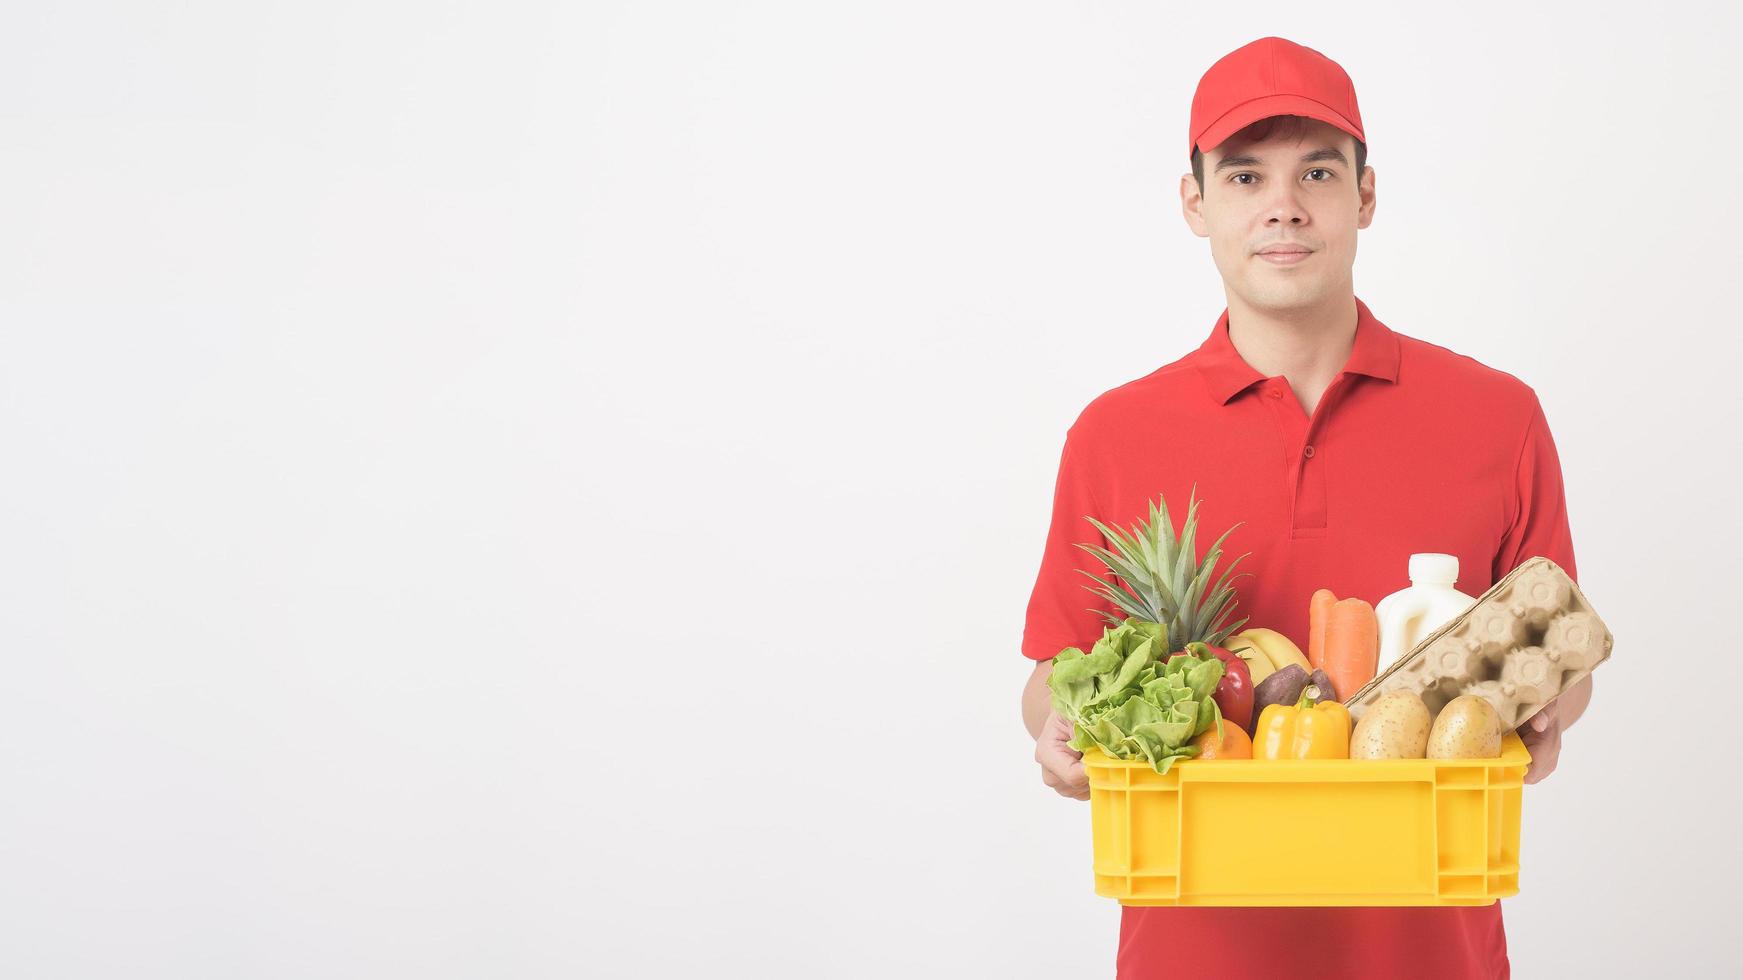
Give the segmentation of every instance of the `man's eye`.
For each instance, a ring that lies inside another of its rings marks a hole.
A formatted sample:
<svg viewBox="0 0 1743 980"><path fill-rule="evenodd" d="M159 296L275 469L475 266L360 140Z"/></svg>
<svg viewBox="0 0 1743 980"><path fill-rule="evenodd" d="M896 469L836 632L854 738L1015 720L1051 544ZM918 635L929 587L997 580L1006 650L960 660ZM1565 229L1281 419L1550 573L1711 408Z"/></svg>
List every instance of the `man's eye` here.
<svg viewBox="0 0 1743 980"><path fill-rule="evenodd" d="M1314 168L1308 172L1309 175L1319 173L1327 175L1325 179L1310 181L1313 182L1324 182L1334 176L1333 172L1326 168ZM1257 178L1257 175L1250 172L1241 172L1234 175L1230 178L1231 182L1244 184L1249 183L1240 179L1244 177L1252 177Z"/></svg>

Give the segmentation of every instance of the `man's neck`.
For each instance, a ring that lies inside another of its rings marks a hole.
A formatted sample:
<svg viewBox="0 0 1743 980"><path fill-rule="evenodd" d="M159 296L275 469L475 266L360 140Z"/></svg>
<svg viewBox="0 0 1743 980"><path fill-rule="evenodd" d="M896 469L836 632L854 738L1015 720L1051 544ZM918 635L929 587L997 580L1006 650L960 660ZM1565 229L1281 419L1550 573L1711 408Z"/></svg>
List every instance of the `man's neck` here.
<svg viewBox="0 0 1743 980"><path fill-rule="evenodd" d="M1319 306L1281 313L1249 307L1233 294L1228 297L1230 341L1244 361L1267 377L1285 376L1307 414L1311 415L1321 396L1347 363L1352 352L1358 316L1353 291Z"/></svg>

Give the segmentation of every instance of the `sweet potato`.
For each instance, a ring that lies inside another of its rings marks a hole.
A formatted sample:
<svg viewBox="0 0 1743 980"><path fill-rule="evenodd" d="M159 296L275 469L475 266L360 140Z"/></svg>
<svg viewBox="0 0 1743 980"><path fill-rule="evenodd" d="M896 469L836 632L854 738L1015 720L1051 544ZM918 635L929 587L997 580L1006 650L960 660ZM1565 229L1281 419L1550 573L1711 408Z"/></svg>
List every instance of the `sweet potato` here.
<svg viewBox="0 0 1743 980"><path fill-rule="evenodd" d="M1272 704L1294 705L1300 697L1302 692L1309 685L1309 674L1298 665L1292 664L1273 673L1254 688L1253 718L1257 719L1266 707Z"/></svg>

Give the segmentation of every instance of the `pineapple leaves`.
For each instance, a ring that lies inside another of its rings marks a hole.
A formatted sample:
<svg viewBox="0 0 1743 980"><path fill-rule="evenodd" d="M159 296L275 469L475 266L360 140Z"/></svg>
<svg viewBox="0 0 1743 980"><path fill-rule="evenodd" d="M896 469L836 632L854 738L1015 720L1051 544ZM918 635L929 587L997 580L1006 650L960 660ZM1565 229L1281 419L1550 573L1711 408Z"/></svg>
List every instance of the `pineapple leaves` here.
<svg viewBox="0 0 1743 980"><path fill-rule="evenodd" d="M1219 643L1247 620L1225 625L1237 606L1234 584L1251 573L1236 573L1236 567L1251 551L1232 560L1217 574L1225 540L1244 522L1237 522L1216 538L1200 560L1196 545L1200 505L1194 484L1184 520L1176 536L1165 496L1148 502L1148 517L1126 530L1105 524L1091 515L1085 518L1100 532L1106 546L1079 543L1075 546L1094 556L1116 580L1110 583L1105 574L1078 570L1097 584L1084 586L1127 617L1162 625L1171 652L1193 641ZM1101 608L1096 612L1111 625L1118 626L1122 619Z"/></svg>

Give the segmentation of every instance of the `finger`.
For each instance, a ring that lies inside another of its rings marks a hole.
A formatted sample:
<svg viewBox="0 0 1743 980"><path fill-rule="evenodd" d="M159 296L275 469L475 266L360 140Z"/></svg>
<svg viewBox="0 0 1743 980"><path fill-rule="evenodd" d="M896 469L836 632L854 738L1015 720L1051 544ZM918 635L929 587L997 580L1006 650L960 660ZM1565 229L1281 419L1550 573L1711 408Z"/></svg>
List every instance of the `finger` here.
<svg viewBox="0 0 1743 980"><path fill-rule="evenodd" d="M1088 786L1087 773L1080 759L1075 752L1038 751L1037 758L1044 771L1061 785L1079 788Z"/></svg>
<svg viewBox="0 0 1743 980"><path fill-rule="evenodd" d="M1044 739L1037 744L1036 759L1043 765L1057 772L1063 773L1074 765L1081 766L1081 754L1071 749L1062 742L1054 742Z"/></svg>
<svg viewBox="0 0 1743 980"><path fill-rule="evenodd" d="M1060 753L1074 759L1082 758L1082 753L1069 745L1075 733L1074 725L1060 718L1058 725L1054 731L1045 736L1043 740L1056 747Z"/></svg>
<svg viewBox="0 0 1743 980"><path fill-rule="evenodd" d="M1043 782L1050 788L1060 795L1069 798L1088 798L1082 794L1088 792L1062 779L1056 774L1043 768Z"/></svg>
<svg viewBox="0 0 1743 980"><path fill-rule="evenodd" d="M1089 799L1089 788L1086 783L1080 785L1068 780L1059 780L1054 788L1060 795L1068 798L1085 800Z"/></svg>
<svg viewBox="0 0 1743 980"><path fill-rule="evenodd" d="M1530 723L1533 731L1540 732L1546 730L1548 723L1547 717L1541 712L1532 716Z"/></svg>
<svg viewBox="0 0 1743 980"><path fill-rule="evenodd" d="M1061 785L1078 788L1087 786L1087 774L1081 762L1067 757L1052 756L1042 761L1043 768Z"/></svg>
<svg viewBox="0 0 1743 980"><path fill-rule="evenodd" d="M1047 729L1048 734L1060 741L1068 741L1074 733L1074 727L1072 723L1059 715L1054 714L1049 717Z"/></svg>
<svg viewBox="0 0 1743 980"><path fill-rule="evenodd" d="M1560 738L1546 739L1533 748L1533 756L1524 779L1525 784L1534 784L1548 777L1556 768L1559 756Z"/></svg>
<svg viewBox="0 0 1743 980"><path fill-rule="evenodd" d="M1034 757L1036 761L1057 769L1072 758L1081 758L1080 754L1076 753L1063 741L1052 738L1044 734L1036 743Z"/></svg>
<svg viewBox="0 0 1743 980"><path fill-rule="evenodd" d="M1076 792L1089 789L1089 776L1084 771L1084 767L1080 766L1073 769L1068 769L1060 774L1060 781Z"/></svg>

